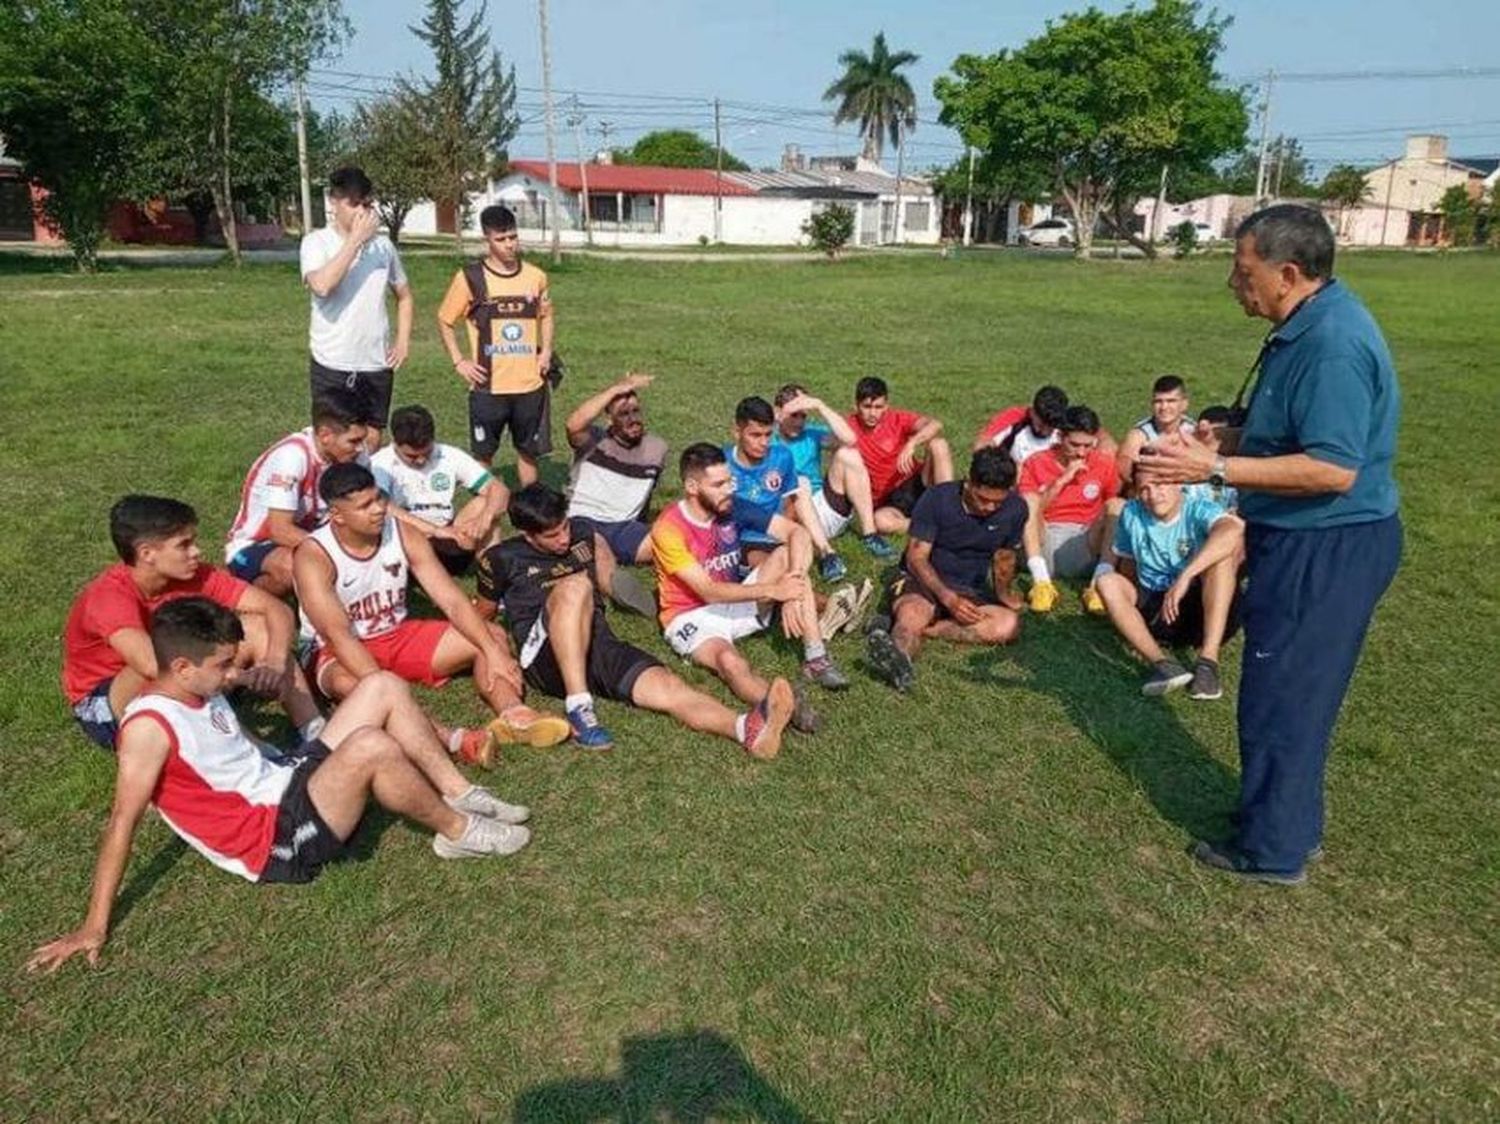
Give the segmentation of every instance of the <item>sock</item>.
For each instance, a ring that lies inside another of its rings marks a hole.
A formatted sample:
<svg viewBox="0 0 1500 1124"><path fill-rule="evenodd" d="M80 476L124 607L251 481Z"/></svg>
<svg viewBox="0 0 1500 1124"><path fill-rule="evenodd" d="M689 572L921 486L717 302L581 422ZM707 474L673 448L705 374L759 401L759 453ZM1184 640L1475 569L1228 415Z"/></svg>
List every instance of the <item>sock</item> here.
<svg viewBox="0 0 1500 1124"><path fill-rule="evenodd" d="M826 646L821 642L807 642L804 646L804 658L806 662L811 662L824 657L826 654Z"/></svg>
<svg viewBox="0 0 1500 1124"><path fill-rule="evenodd" d="M1050 573L1045 559L1039 556L1033 556L1028 558L1026 563L1028 571L1035 582L1050 582Z"/></svg>
<svg viewBox="0 0 1500 1124"><path fill-rule="evenodd" d="M318 738L322 731L326 728L327 721L323 716L319 715L309 720L297 730L303 742L310 742Z"/></svg>
<svg viewBox="0 0 1500 1124"><path fill-rule="evenodd" d="M1096 583L1102 575L1114 572L1114 568L1112 564L1106 561L1100 561L1094 569L1090 584Z"/></svg>
<svg viewBox="0 0 1500 1124"><path fill-rule="evenodd" d="M455 727L450 732L447 739L447 746L448 752L452 755L457 755L460 749L463 736L465 731L459 727Z"/></svg>
<svg viewBox="0 0 1500 1124"><path fill-rule="evenodd" d="M746 739L746 731L749 714L747 712L739 714L735 722L735 735L736 739L739 743L744 744Z"/></svg>
<svg viewBox="0 0 1500 1124"><path fill-rule="evenodd" d="M594 701L591 694L587 692L577 694L568 694L565 698L564 704L567 711L572 711L581 707L591 707Z"/></svg>

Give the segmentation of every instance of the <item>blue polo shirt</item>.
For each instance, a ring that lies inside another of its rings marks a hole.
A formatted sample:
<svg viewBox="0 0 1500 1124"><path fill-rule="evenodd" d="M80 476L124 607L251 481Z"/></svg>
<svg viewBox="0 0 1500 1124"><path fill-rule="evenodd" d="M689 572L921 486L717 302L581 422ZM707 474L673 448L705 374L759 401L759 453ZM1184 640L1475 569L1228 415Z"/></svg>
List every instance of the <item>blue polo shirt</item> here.
<svg viewBox="0 0 1500 1124"><path fill-rule="evenodd" d="M1381 331L1364 305L1344 285L1332 280L1269 336L1238 448L1238 456L1278 456L1299 453L1358 472L1350 492L1297 498L1244 489L1239 496L1239 512L1248 523L1287 529L1317 529L1376 521L1394 515L1398 506L1398 491L1391 472L1400 412L1400 395L1392 358Z"/></svg>

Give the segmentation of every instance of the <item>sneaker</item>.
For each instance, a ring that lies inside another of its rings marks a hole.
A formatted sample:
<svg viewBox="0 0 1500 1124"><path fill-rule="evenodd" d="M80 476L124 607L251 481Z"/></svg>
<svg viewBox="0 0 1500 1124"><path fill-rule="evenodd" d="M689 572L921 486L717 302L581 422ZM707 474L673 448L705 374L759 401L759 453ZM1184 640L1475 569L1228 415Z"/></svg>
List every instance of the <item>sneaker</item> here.
<svg viewBox="0 0 1500 1124"><path fill-rule="evenodd" d="M858 598L852 585L846 585L838 588L831 593L819 618L820 634L825 641L832 637L851 620Z"/></svg>
<svg viewBox="0 0 1500 1124"><path fill-rule="evenodd" d="M603 751L612 749L614 745L613 738L605 727L598 720L592 704L586 704L567 710L567 718L574 741L582 748L590 750Z"/></svg>
<svg viewBox="0 0 1500 1124"><path fill-rule="evenodd" d="M567 740L572 733L567 720L559 716L539 712L522 704L516 704L492 721L487 728L496 745L519 744L535 747L553 746Z"/></svg>
<svg viewBox="0 0 1500 1124"><path fill-rule="evenodd" d="M529 820L530 810L526 806L506 803L486 788L475 785L456 797L444 797L445 802L453 811L485 817L509 824L521 824Z"/></svg>
<svg viewBox="0 0 1500 1124"><path fill-rule="evenodd" d="M872 533L861 537L860 541L865 550L874 558L881 561L890 561L895 559L898 553L895 547L882 535L878 533Z"/></svg>
<svg viewBox="0 0 1500 1124"><path fill-rule="evenodd" d="M874 629L867 635L867 658L873 670L892 687L901 692L909 691L914 684L915 670L911 659L896 646L889 632L884 629Z"/></svg>
<svg viewBox="0 0 1500 1124"><path fill-rule="evenodd" d="M847 689L852 683L837 667L826 654L817 658L804 661L802 668L803 676L826 690L837 691Z"/></svg>
<svg viewBox="0 0 1500 1124"><path fill-rule="evenodd" d="M529 843L532 834L526 827L502 822L496 819L470 814L467 819L465 829L459 838L451 840L440 834L433 836L432 848L438 856L445 859L478 858L493 855L508 855L519 851Z"/></svg>
<svg viewBox="0 0 1500 1124"><path fill-rule="evenodd" d="M1028 603L1031 611L1038 613L1050 613L1056 605L1059 596L1056 586L1050 581L1036 581L1029 590Z"/></svg>
<svg viewBox="0 0 1500 1124"><path fill-rule="evenodd" d="M1195 700L1215 700L1221 698L1223 693L1219 672L1218 662L1200 658L1196 663L1188 690L1188 696Z"/></svg>
<svg viewBox="0 0 1500 1124"><path fill-rule="evenodd" d="M1153 673L1142 686L1142 694L1152 697L1160 696L1186 685L1195 677L1175 660L1165 659L1155 663Z"/></svg>
<svg viewBox="0 0 1500 1124"><path fill-rule="evenodd" d="M455 757L462 763L488 769L493 767L497 753L496 740L487 729L463 729L461 733L460 745Z"/></svg>
<svg viewBox="0 0 1500 1124"><path fill-rule="evenodd" d="M751 756L768 761L778 755L785 728L792 718L795 702L792 688L786 680L779 678L773 681L765 697L747 714L742 745Z"/></svg>
<svg viewBox="0 0 1500 1124"><path fill-rule="evenodd" d="M1227 845L1217 845L1201 840L1194 843L1190 851L1192 858L1201 864L1212 869L1233 875L1243 880L1285 885L1298 885L1306 881L1305 868L1290 872L1275 872L1254 867L1244 854Z"/></svg>
<svg viewBox="0 0 1500 1124"><path fill-rule="evenodd" d="M840 581L847 576L848 569L846 564L836 552L831 552L819 559L818 565L820 576L825 582L831 583Z"/></svg>
<svg viewBox="0 0 1500 1124"><path fill-rule="evenodd" d="M860 620L874 596L876 589L876 585L873 579L866 577L862 582L856 596L851 614L847 622L843 625L842 630L847 633L853 633L858 629ZM832 633L823 633L825 641L830 638Z"/></svg>
<svg viewBox="0 0 1500 1124"><path fill-rule="evenodd" d="M644 587L636 576L621 566L614 571L610 597L614 604L635 614L645 617L654 617L658 609L654 595Z"/></svg>
<svg viewBox="0 0 1500 1124"><path fill-rule="evenodd" d="M1100 594L1094 585L1090 584L1082 591L1081 600L1085 611L1091 615L1102 616L1107 614L1107 609Z"/></svg>
<svg viewBox="0 0 1500 1124"><path fill-rule="evenodd" d="M805 693L800 684L790 684L793 694L793 707L790 719L790 725L799 732L806 734L816 734L822 727L822 719L813 709L808 702Z"/></svg>

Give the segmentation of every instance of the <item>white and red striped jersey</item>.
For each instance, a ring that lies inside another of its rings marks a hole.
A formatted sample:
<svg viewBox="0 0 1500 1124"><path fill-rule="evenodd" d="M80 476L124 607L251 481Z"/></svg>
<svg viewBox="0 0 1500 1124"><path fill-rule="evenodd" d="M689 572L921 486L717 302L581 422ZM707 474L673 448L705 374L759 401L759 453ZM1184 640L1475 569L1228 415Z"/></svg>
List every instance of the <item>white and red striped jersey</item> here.
<svg viewBox="0 0 1500 1124"><path fill-rule="evenodd" d="M241 504L227 538L226 561L231 561L239 551L269 537L268 522L271 511L292 511L295 524L308 532L325 519L326 506L317 492L322 473L330 465L319 455L313 428L309 427L281 439L261 454L251 467L243 486ZM369 465L367 454L362 451L357 459L358 463Z"/></svg>
<svg viewBox="0 0 1500 1124"><path fill-rule="evenodd" d="M338 540L331 524L324 524L309 536L325 551L334 566L334 590L348 617L355 636L361 640L372 639L394 630L406 619L409 566L396 519L386 516L378 547L366 558L356 557ZM326 639L317 635L304 610L299 607L302 636L325 644ZM299 595L299 603L306 601Z"/></svg>
<svg viewBox="0 0 1500 1124"><path fill-rule="evenodd" d="M211 696L195 707L160 694L146 693L129 702L122 715L120 731L133 721L157 721L169 736L170 752L151 798L155 808L174 833L219 868L258 882L270 859L280 801L287 790L295 766L270 760L257 742L245 734L235 713L222 695Z"/></svg>

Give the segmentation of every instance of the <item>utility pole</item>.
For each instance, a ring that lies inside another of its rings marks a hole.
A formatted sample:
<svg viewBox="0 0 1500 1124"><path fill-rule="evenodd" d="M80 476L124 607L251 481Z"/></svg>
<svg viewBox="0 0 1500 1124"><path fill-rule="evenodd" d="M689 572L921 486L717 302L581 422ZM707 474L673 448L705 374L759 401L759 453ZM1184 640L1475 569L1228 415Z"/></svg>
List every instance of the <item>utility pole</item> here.
<svg viewBox="0 0 1500 1124"><path fill-rule="evenodd" d="M580 108L578 97L575 93L570 99L572 111L567 119L567 123L573 128L578 156L581 182L582 204L582 223L587 244L592 245L592 233L587 172L587 166L582 145L582 126L584 116Z"/></svg>
<svg viewBox="0 0 1500 1124"><path fill-rule="evenodd" d="M555 113L550 78L550 52L547 7L547 0L538 0L544 104L546 154L549 174L549 206L552 213L548 216L550 229L551 255L554 265L561 262L560 233L555 133Z"/></svg>
<svg viewBox="0 0 1500 1124"><path fill-rule="evenodd" d="M1267 159L1272 99L1272 92L1275 76L1274 69L1269 69L1266 76L1263 97L1260 109L1261 115L1261 132L1259 146L1259 155L1257 171L1256 200L1257 204L1264 202L1268 188Z"/></svg>
<svg viewBox="0 0 1500 1124"><path fill-rule="evenodd" d="M903 232L902 209L902 180L904 164L904 137L903 124L898 117L897 124L897 163L895 205L895 213L892 231L894 243L900 244Z"/></svg>
<svg viewBox="0 0 1500 1124"><path fill-rule="evenodd" d="M714 239L715 243L722 243L723 237L722 204L722 175L723 155L720 99L716 97L714 101L714 121L716 154L715 175L715 194Z"/></svg>
<svg viewBox="0 0 1500 1124"><path fill-rule="evenodd" d="M1169 165L1164 163L1160 175L1159 189L1153 214L1149 241L1153 246L1160 238L1166 202L1166 190L1168 177Z"/></svg>
<svg viewBox="0 0 1500 1124"><path fill-rule="evenodd" d="M303 80L299 75L295 87L296 109L296 135L299 167L302 232L304 236L312 231L312 212L311 189L306 134L306 101Z"/></svg>
<svg viewBox="0 0 1500 1124"><path fill-rule="evenodd" d="M604 120L600 120L597 126L597 130L601 138L601 147L609 152L609 135L615 128L614 123Z"/></svg>
<svg viewBox="0 0 1500 1124"><path fill-rule="evenodd" d="M968 165L967 188L965 206L963 214L962 243L966 247L972 245L973 213L973 192L975 161L975 148L969 144L968 149Z"/></svg>
<svg viewBox="0 0 1500 1124"><path fill-rule="evenodd" d="M1285 138L1278 135L1276 145L1275 164L1274 187L1272 193L1273 199L1281 199L1282 182L1285 160Z"/></svg>

